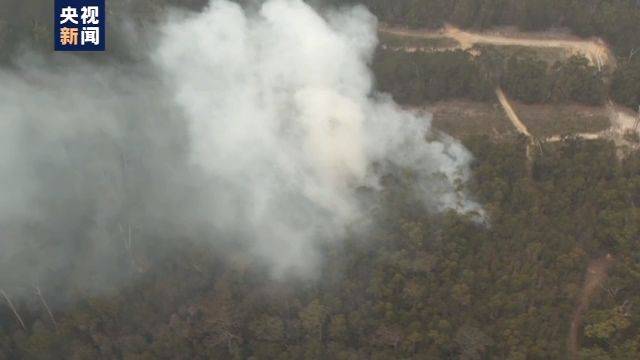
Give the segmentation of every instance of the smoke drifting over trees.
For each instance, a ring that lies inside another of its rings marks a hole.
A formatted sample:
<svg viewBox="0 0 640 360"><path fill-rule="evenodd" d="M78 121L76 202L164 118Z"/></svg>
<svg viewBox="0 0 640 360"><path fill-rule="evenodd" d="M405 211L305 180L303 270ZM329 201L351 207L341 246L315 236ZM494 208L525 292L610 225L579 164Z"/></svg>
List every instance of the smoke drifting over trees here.
<svg viewBox="0 0 640 360"><path fill-rule="evenodd" d="M250 13L230 1L214 1L200 13L172 12L160 26L145 60L133 62L94 62L68 55L46 58L25 51L0 72L0 187L0 284L15 291L36 282L54 284L65 278L84 291L101 290L125 281L127 263L140 267L131 251L139 243L152 244L156 241L205 241L241 250L267 263L274 274L285 275L295 268L297 274L310 275L319 261L315 247L323 242L339 240L348 227L365 230L368 210L388 175L411 178L410 188L429 211L483 212L465 196L462 186L468 178L470 154L449 136L430 132L430 120L401 110L388 96L374 93L369 63L376 45L376 19L361 6L321 15L299 0L271 0Z"/></svg>

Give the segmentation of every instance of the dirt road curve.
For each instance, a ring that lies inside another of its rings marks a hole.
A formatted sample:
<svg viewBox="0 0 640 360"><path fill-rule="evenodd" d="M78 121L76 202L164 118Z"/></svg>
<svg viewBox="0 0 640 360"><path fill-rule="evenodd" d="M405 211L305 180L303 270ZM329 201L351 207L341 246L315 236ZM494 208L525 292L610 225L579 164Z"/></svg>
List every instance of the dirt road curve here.
<svg viewBox="0 0 640 360"><path fill-rule="evenodd" d="M451 25L447 25L443 28L438 30L413 30L402 28L398 28L382 25L379 29L380 32L408 37L427 38L435 38L446 37L454 39L460 44L459 48L464 49L468 49L477 44L488 44L502 46L508 46L513 45L530 47L551 48L560 48L568 50L573 54L581 54L588 58L592 64L596 65L600 68L607 64L611 64L614 58L606 44L601 39L595 38L586 40L570 37L555 37L535 38L520 36L510 36L501 34L482 32L478 33L465 31Z"/></svg>
<svg viewBox="0 0 640 360"><path fill-rule="evenodd" d="M580 347L579 342L579 334L582 323L582 317L588 308L592 297L600 290L607 277L608 269L614 262L614 258L609 254L604 257L592 261L588 266L583 287L571 323L568 345L568 349L571 359L576 360L580 359L579 352Z"/></svg>

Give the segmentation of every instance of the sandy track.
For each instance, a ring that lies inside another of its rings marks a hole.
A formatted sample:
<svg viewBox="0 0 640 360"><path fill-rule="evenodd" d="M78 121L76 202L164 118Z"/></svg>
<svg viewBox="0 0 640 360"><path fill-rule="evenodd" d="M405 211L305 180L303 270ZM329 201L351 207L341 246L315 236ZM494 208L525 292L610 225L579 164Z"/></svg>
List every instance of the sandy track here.
<svg viewBox="0 0 640 360"><path fill-rule="evenodd" d="M607 106L610 113L610 117L612 122L612 126L619 129L624 130L637 130L637 124L640 117L632 111L628 109L616 105L610 100Z"/></svg>
<svg viewBox="0 0 640 360"><path fill-rule="evenodd" d="M612 140L619 146L627 146L636 147L636 145L631 143L623 137L627 132L632 131L638 132L640 129L639 125L640 121L640 117L630 110L609 102L607 108L609 115L608 115L611 122L611 127L601 132L589 133L582 133L574 134L575 137L587 140L606 139ZM543 139L547 142L557 142L562 140L562 135L556 135Z"/></svg>
<svg viewBox="0 0 640 360"><path fill-rule="evenodd" d="M515 32L508 35L493 32L473 32L465 31L450 25L437 30L426 29L414 30L397 27L392 27L382 24L379 28L380 32L399 36L430 39L446 37L456 40L459 45L442 49L441 50L461 49L467 50L478 44L487 44L501 46L519 46L545 48L561 48L573 54L581 54L587 57L591 63L601 68L607 65L615 67L615 58L605 43L600 38L583 39L567 36L559 36L548 33L543 36ZM624 137L625 133L631 130L640 133L640 128L638 124L640 116L624 108L617 106L610 102L607 106L612 127L599 133L580 133L573 136L587 140L593 140L602 138L611 139L618 145L637 147L636 144L629 143ZM519 117L502 90L498 88L496 94L500 103L511 122L518 131L526 136L535 144L535 140L524 123ZM549 142L556 142L561 140L562 136L553 136L541 140ZM413 52L420 50L415 47L408 47L403 50ZM528 147L528 155L531 148Z"/></svg>
<svg viewBox="0 0 640 360"><path fill-rule="evenodd" d="M604 257L592 261L588 266L584 282L577 306L573 315L570 330L568 345L569 354L571 359L576 360L580 358L579 353L580 346L579 341L579 334L582 323L582 317L588 308L592 297L602 288L602 284L606 281L609 267L614 263L614 258L609 254Z"/></svg>
<svg viewBox="0 0 640 360"><path fill-rule="evenodd" d="M530 47L562 48L570 51L574 54L582 54L588 58L591 62L601 68L613 59L608 48L604 42L600 39L584 40L552 39L554 38L541 39L518 37L512 37L481 33L474 33L461 30L449 25L444 28L444 34L457 40L463 48L469 48L476 44L488 44L502 46L516 45Z"/></svg>
<svg viewBox="0 0 640 360"><path fill-rule="evenodd" d="M506 97L506 96L500 87L495 90L497 97L507 116L517 130L521 133L525 135L532 140L532 136L528 130L526 126L520 119Z"/></svg>
<svg viewBox="0 0 640 360"><path fill-rule="evenodd" d="M499 34L485 33L471 33L449 25L439 30L412 30L401 28L393 28L382 25L379 30L382 32L401 36L423 38L433 38L448 37L455 40L460 44L455 48L466 49L472 48L476 44L488 44L502 46L516 45L529 47L552 48L562 48L569 51L573 54L581 54L587 57L591 63L601 68L607 65L615 66L615 58L605 43L600 39L595 38L587 40L581 39L554 38L550 37L543 38L527 37L524 33L517 36L507 36ZM609 268L614 262L614 258L609 254L604 257L594 260L588 265L583 286L572 318L568 340L568 351L571 359L576 360L580 358L579 354L580 348L579 340L583 314L588 310L591 300L598 292L607 278ZM610 129L597 133L584 133L574 135L584 139L612 138L617 143L624 143L623 136L625 132L630 130L639 131L640 116L628 110L615 105L610 101L607 106L612 125ZM496 95L507 116L516 129L530 139L530 143L527 147L527 156L530 160L531 147L537 142L520 119L502 90L497 88ZM548 141L561 141L561 136L554 136L543 140Z"/></svg>
<svg viewBox="0 0 640 360"><path fill-rule="evenodd" d="M524 33L517 36L507 36L499 34L485 33L471 33L449 25L439 30L411 30L400 28L393 28L382 25L379 30L382 32L401 36L423 38L435 38L448 37L455 40L460 44L454 48L469 49L478 44L488 44L502 46L516 45L520 46L546 48L562 48L574 54L582 54L594 65L601 69L606 65L615 66L615 58L610 50L602 40L597 38L590 39L544 38L527 37ZM607 278L609 268L614 262L614 258L608 253L606 256L590 262L587 269L583 286L571 321L568 339L568 352L571 359L575 360L579 359L580 344L579 340L583 314L588 310L591 300L598 292ZM605 138L613 139L618 145L625 144L624 135L629 130L640 132L640 115L615 105L610 101L607 107L612 125L610 129L596 133L588 133L574 134L580 138L590 140ZM527 157L530 161L532 148L537 143L517 114L502 90L497 87L496 95L507 116L517 131L527 136L530 140L527 149ZM562 136L555 136L544 139L544 141L560 141Z"/></svg>
<svg viewBox="0 0 640 360"><path fill-rule="evenodd" d="M430 39L446 37L456 40L459 44L456 48L468 50L477 44L486 44L502 46L508 46L513 45L530 47L551 48L562 48L574 54L582 54L588 58L591 63L601 68L606 65L614 65L614 57L608 47L602 40L597 38L587 39L581 39L564 36L547 36L541 38L520 33L510 36L502 34L485 32L477 33L462 30L451 25L447 25L443 28L436 30L425 29L417 30L388 26L383 24L379 28L380 32L399 36ZM496 95L509 119L517 130L532 140L533 138L526 126L520 119L501 89L496 89ZM610 105L610 117L613 125L612 129L618 133L616 137L621 139L623 131L634 126L628 123L633 123L632 116L625 112ZM611 136L611 130L600 133L592 133L578 134L575 136L586 139L594 139ZM544 140L553 142L561 140L561 136L555 136ZM415 46L404 50L412 52L417 51ZM624 123L624 125L615 127L617 123Z"/></svg>
<svg viewBox="0 0 640 360"><path fill-rule="evenodd" d="M475 44L487 44L501 46L518 46L548 48L561 48L569 51L573 54L582 54L593 64L601 68L605 65L612 64L614 59L611 52L605 43L600 38L584 39L580 39L560 37L535 38L522 36L511 36L493 33L481 32L478 33L465 31L451 25L447 25L443 28L436 30L425 29L421 30L413 30L382 25L379 29L380 32L409 37L433 39L433 38L448 37L454 39L460 44L457 48L466 49L472 48Z"/></svg>

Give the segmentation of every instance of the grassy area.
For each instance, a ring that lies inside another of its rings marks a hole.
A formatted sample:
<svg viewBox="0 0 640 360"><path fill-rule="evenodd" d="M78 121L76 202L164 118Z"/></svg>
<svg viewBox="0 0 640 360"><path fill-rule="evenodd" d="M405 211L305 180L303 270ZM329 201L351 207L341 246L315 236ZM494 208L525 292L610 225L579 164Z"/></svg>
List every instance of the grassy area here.
<svg viewBox="0 0 640 360"><path fill-rule="evenodd" d="M512 105L522 121L527 127L530 133L538 137L547 137L555 135L559 135L583 133L595 133L605 130L611 126L608 116L606 108L602 107L591 107L574 104L530 105L514 102Z"/></svg>
<svg viewBox="0 0 640 360"><path fill-rule="evenodd" d="M381 45L385 45L394 48L406 47L430 49L449 48L458 46L459 44L456 40L446 37L425 38L416 36L405 36L387 33L383 32L379 32L378 34Z"/></svg>
<svg viewBox="0 0 640 360"><path fill-rule="evenodd" d="M491 103L455 100L437 102L425 109L433 114L433 127L459 139L471 135L488 135L492 137L498 137L506 135L515 131L498 103Z"/></svg>
<svg viewBox="0 0 640 360"><path fill-rule="evenodd" d="M508 58L514 55L529 55L540 59L550 64L567 59L571 56L571 52L563 48L541 47L531 47L516 45L512 45L500 46L484 44L479 44L474 46L474 49L480 52L493 51L497 52L506 58Z"/></svg>

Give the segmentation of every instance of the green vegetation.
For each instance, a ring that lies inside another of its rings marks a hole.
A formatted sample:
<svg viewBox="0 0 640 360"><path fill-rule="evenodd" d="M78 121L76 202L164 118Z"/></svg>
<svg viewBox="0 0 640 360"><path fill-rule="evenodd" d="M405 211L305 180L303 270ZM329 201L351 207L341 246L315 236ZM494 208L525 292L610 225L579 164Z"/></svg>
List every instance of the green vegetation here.
<svg viewBox="0 0 640 360"><path fill-rule="evenodd" d="M603 105L608 91L602 75L595 66L591 66L586 58L574 56L563 62L556 62L552 66L528 52L519 52L507 58L499 51L486 47L484 52L476 57L467 52L460 50L431 53L419 52L414 53L379 50L374 60L373 67L380 90L391 93L399 103L417 105L449 98L463 98L477 100L486 100L493 99L493 89L500 84L512 98L528 103L556 103L577 102L590 105Z"/></svg>
<svg viewBox="0 0 640 360"><path fill-rule="evenodd" d="M456 40L445 37L436 37L432 38L416 37L398 35L384 32L379 32L378 34L379 40L381 45L385 45L392 48L402 48L407 47L411 48L430 49L436 50L438 49L457 47L459 44Z"/></svg>
<svg viewBox="0 0 640 360"><path fill-rule="evenodd" d="M519 57L535 57L551 65L558 61L566 61L570 56L567 50L562 48L542 47L532 47L517 45L501 45L501 46L485 44L476 44L472 49L481 53L493 52L504 58Z"/></svg>
<svg viewBox="0 0 640 360"><path fill-rule="evenodd" d="M555 104L552 113L537 105L516 105L535 136L596 131L606 126L603 114L593 114L586 123L581 113L565 103L603 104L608 92L603 76L582 57L552 63L520 50L485 47L477 58L464 51L412 53L379 50L373 64L379 90L390 92L399 103L417 105L452 98L465 99L446 110L434 110L435 126L460 136L475 157L470 192L482 203L489 221L486 225L453 213L434 215L425 210L400 181L390 180L371 208L370 217L376 225L368 234L351 234L322 248L324 264L317 278L306 280L272 280L260 264L252 263L241 256L222 256L223 250L189 242L142 239L136 244L137 261L145 264L129 286L101 294L83 294L63 280L45 289L53 305L57 329L35 295L14 302L27 327L23 330L2 298L0 304L0 360L22 359L438 359L567 359L567 338L588 262L610 253L616 258L608 279L592 300L581 333L581 359L640 359L640 278L640 153L636 151L620 161L613 142L580 140L571 137L535 150L532 166L527 166L525 137L505 136L497 144L489 134L470 135L454 123L455 117L467 118L486 131L509 132L503 113L492 104L495 86L502 85L509 95L526 103ZM640 103L640 56L626 57L633 47L640 47L640 7L632 0L364 0L383 21L420 26L440 26L445 19L466 27L486 28L497 24L515 24L526 30L564 24L582 36L601 35L611 42L622 59L612 77L611 94L616 101L632 107ZM21 2L15 0L16 12L34 20L9 22L0 15L0 60L6 61L19 40L31 36L46 48L49 11L35 17ZM114 35L110 53L130 54L127 45ZM481 109L469 115L467 100L484 101ZM443 40L421 41L414 43L442 47ZM16 31L24 23L33 25L33 33ZM140 2L133 6L144 10L151 2ZM393 43L399 39L390 37L382 40Z"/></svg>
<svg viewBox="0 0 640 360"><path fill-rule="evenodd" d="M484 80L479 67L470 54L461 50L430 53L418 52L411 53L407 52L391 51L379 49L372 66L380 90L391 93L397 101L403 104L419 105L428 102L449 98L464 98L486 100L493 97L493 89L490 83Z"/></svg>
<svg viewBox="0 0 640 360"><path fill-rule="evenodd" d="M613 75L612 88L612 95L615 100L616 101L629 107L635 108L640 105L640 53L634 55L631 59L627 59L621 62Z"/></svg>
<svg viewBox="0 0 640 360"><path fill-rule="evenodd" d="M549 80L547 75L548 69L547 64L542 60L526 57L512 56L507 60L501 83L507 93L513 98L530 103L540 103L548 100Z"/></svg>
<svg viewBox="0 0 640 360"><path fill-rule="evenodd" d="M636 343L640 338L640 313L630 310L640 306L640 244L637 240L640 235L640 153L618 162L611 142L570 140L554 145L546 145L533 166L533 176L528 176L523 138L497 144L485 137L468 137L466 143L475 155L473 193L484 203L491 222L487 227L455 214L429 215L401 188L389 186L372 216L379 225L367 236L351 235L345 241L328 245L323 252L326 262L318 279L288 282L269 280L259 266L227 261L208 249L184 243L170 257L157 260L136 284L107 296L86 298L55 313L59 330L55 332L48 317L35 300L17 304L29 330L19 329L6 305L0 308L0 353L9 358L47 359L64 358L82 359L107 358L143 359L206 358L243 359L386 359L395 358L440 359L446 358L545 359L566 359L569 327L588 261L612 252L616 260L608 281L593 300L584 320L583 354L596 354L605 359L639 359ZM160 242L154 248L171 246Z"/></svg>
<svg viewBox="0 0 640 360"><path fill-rule="evenodd" d="M612 95L615 101L635 109L640 103L640 80L640 61L638 57L640 49L640 6L636 0L450 0L400 0L396 1L378 0L365 0L356 2L365 4L384 22L419 28L424 27L436 28L443 26L446 21L465 28L484 29L499 25L517 25L522 31L540 30L552 27L567 27L579 36L588 37L596 36L601 37L610 44L618 58L622 60L621 67L612 81ZM524 101L533 102L540 101L541 92L529 89L522 89L523 93L530 97L519 97ZM546 61L551 61L557 54L541 51L537 56ZM331 0L335 4L355 3L355 0ZM508 49L506 56L517 55L519 49ZM599 99L589 99L586 103L599 103ZM633 62L626 60L636 54ZM595 91L598 97L601 91Z"/></svg>
<svg viewBox="0 0 640 360"><path fill-rule="evenodd" d="M557 102L573 101L590 105L603 105L606 99L607 92L602 75L595 66L591 66L586 58L575 56L571 57L565 62L557 62L550 67L543 61L536 58L528 57L513 56L507 61L501 83L510 96L528 103Z"/></svg>

